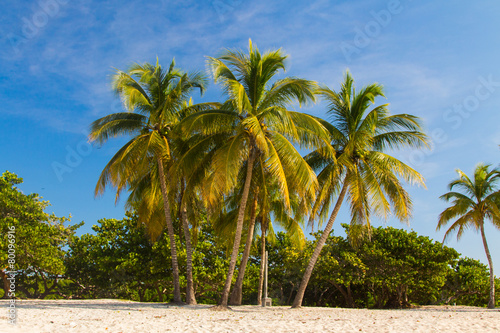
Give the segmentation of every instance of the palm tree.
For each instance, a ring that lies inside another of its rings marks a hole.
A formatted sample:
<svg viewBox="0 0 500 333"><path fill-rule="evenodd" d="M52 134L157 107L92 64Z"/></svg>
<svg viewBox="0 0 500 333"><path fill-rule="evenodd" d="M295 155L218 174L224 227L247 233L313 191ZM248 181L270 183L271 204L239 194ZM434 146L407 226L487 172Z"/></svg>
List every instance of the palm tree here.
<svg viewBox="0 0 500 333"><path fill-rule="evenodd" d="M319 216L321 221L327 217L333 197L337 194L337 199L331 215L310 259L292 306L296 308L301 306L305 290L312 273L313 269L332 227L346 195L350 204L351 224L370 226L370 217L373 213L386 219L392 211L399 220L406 221L410 218L412 205L411 199L398 178L401 177L411 183L425 184L420 174L399 160L385 153L384 150L389 149L393 150L406 147L421 147L427 145L427 137L421 131L421 126L418 118L407 114L390 115L386 104L369 109L377 96L384 96L382 86L378 84L371 84L356 92L353 79L348 72L339 92L333 91L326 87L319 89L318 94L329 103L327 113L333 123L322 122L330 132L332 140L328 147L323 147L309 154L306 159L317 172L320 189L311 214L311 220Z"/></svg>
<svg viewBox="0 0 500 333"><path fill-rule="evenodd" d="M241 262L237 278L232 291L229 304L234 305L241 305L243 288L243 282L253 240L253 235L256 224L259 225L262 233L261 244L261 258L264 258L265 250L265 241L268 230L273 230L273 223L277 224L290 234L293 241L300 249L305 243L305 238L301 227L303 219L299 214L299 205L303 204L294 191L290 192L290 210L285 207L282 196L276 183L273 178L265 174L265 170L259 167L263 161L258 161L253 175L252 184L258 184L254 190L251 190L250 197L252 204L250 210L247 214L249 218L247 237ZM260 305L262 294L261 295L262 288L264 263L261 259L261 271L258 288L259 292L257 303ZM271 219L271 213L274 218L274 223ZM270 235L274 235L271 231Z"/></svg>
<svg viewBox="0 0 500 333"><path fill-rule="evenodd" d="M327 138L326 131L318 121L311 116L288 110L289 105L296 100L301 104L314 100L314 90L316 86L314 82L297 78L285 78L271 83L271 79L281 70L285 68L286 55L280 50L272 51L262 54L249 42L249 55L239 51L227 50L218 58L208 58L208 64L212 71L215 81L220 83L229 98L219 110L201 112L184 119L182 128L186 134L195 133L207 134L216 133L226 133L229 137L223 145L216 147L212 163L212 174L206 181L206 197L209 203L213 203L236 188L239 171L245 167L243 191L238 211L234 242L226 280L219 306L223 308L227 307L230 288L240 244L244 219L255 162L261 157L264 161L263 165L279 184L285 203L289 208L289 193L290 183L295 184L304 195L316 192L316 179L313 171L291 143L296 143L311 146Z"/></svg>
<svg viewBox="0 0 500 333"><path fill-rule="evenodd" d="M272 231L271 214L273 214L274 222L280 225L287 233L291 234L293 239L299 247L305 244L305 238L301 227L303 219L298 214L300 204L306 204L306 197L301 201L296 193L301 191L293 188L294 184L289 181L289 191L290 207L285 206L278 184L265 167L264 155L261 155L255 160L248 200L253 204L248 205L245 217L247 236L236 281L231 292L229 305L241 305L243 282L253 240L255 226L259 224L263 235L267 235L268 225ZM234 234L234 226L243 190L243 186L238 186L223 203L224 207L216 207L212 209L218 216L214 219L216 232L228 236ZM245 180L245 173L242 169L239 174L239 184L243 184ZM259 291L262 291L263 265L261 265L261 278L259 282ZM265 237L261 239L263 251L265 253ZM259 293L258 304L261 300L261 293ZM221 210L227 213L220 214ZM291 217L290 212L296 216Z"/></svg>
<svg viewBox="0 0 500 333"><path fill-rule="evenodd" d="M254 231L257 217L258 189L254 190L255 191L250 190L249 199L252 205L248 205L245 220L248 220L246 231L247 235L243 253L236 281L231 293L229 303L231 305L241 305L242 297L242 286L247 264L249 259L251 247L253 240ZM238 207L234 207L235 209L228 211L222 219L216 221L224 225L216 225L216 231L220 230L222 234L228 235L234 233L234 217L237 215ZM241 202L241 195L236 196L230 201L237 201L237 203Z"/></svg>
<svg viewBox="0 0 500 333"><path fill-rule="evenodd" d="M151 172L143 177L134 181L130 186L131 192L127 201L126 208L131 209L136 211L139 217L139 223L146 224L146 229L150 237L154 241L159 239L165 229L165 219L162 196L157 194L162 193L159 184L158 174L155 168L151 168ZM186 188L185 179L181 174L179 178L169 177L181 180L176 182L171 180L169 197L171 210L172 213L176 212L183 230L186 249L186 304L192 305L197 304L195 295L194 286L192 260L193 247L192 246L190 225L188 215L193 221L200 216L196 216L198 205L194 204L191 210L187 210L187 202L193 203L193 198L187 198L189 192ZM194 230L197 227L197 223L191 223ZM169 175L175 174L175 172L169 171Z"/></svg>
<svg viewBox="0 0 500 333"><path fill-rule="evenodd" d="M287 209L279 198L280 194L275 186L266 192L266 196L262 196L262 206L259 218L259 222L261 231L260 242L261 262L259 276L259 280L257 300L257 304L261 305L263 294L264 273L265 265L264 259L266 250L266 241L268 238L271 242L275 240L274 223L279 226L289 235L292 242L298 249L302 249L306 242L303 230L303 221L305 212L303 205L307 204L305 199L293 194L291 198L291 210ZM314 198L308 198L312 200Z"/></svg>
<svg viewBox="0 0 500 333"><path fill-rule="evenodd" d="M157 61L156 65L148 64L134 64L125 72L117 70L112 79L113 90L121 97L124 107L128 111L111 114L95 121L91 125L90 140L102 144L112 137L127 135L133 136L113 157L108 163L100 175L95 191L96 196L103 193L108 183L117 189L116 196L117 200L124 189L130 189L141 184L143 192L145 186L149 184L149 195L162 198L164 219L166 224L170 242L173 272L174 302L181 303L177 254L168 191L169 185L166 180L165 173L172 159L171 149L173 126L179 122L179 117L186 108L186 102L190 93L197 87L203 94L206 84L206 80L203 75L196 73L190 75L174 67L176 62L172 61L167 71ZM153 203L155 198L148 198ZM142 217L143 222L149 222Z"/></svg>
<svg viewBox="0 0 500 333"><path fill-rule="evenodd" d="M500 228L500 212L499 208L500 198L499 184L500 178L500 170L497 168L490 170L490 165L478 164L475 169L473 179L470 179L465 173L458 169L456 171L460 177L449 184L449 192L439 197L448 202L452 199L452 205L446 209L440 214L437 229L438 231L451 220L455 220L445 233L443 241L453 232L457 232L457 239L460 239L466 229L471 228L480 231L490 270L490 294L488 308L495 308L495 291L493 265L490 253L485 236L484 225L485 219L489 219L495 227ZM460 191L451 191L455 188Z"/></svg>

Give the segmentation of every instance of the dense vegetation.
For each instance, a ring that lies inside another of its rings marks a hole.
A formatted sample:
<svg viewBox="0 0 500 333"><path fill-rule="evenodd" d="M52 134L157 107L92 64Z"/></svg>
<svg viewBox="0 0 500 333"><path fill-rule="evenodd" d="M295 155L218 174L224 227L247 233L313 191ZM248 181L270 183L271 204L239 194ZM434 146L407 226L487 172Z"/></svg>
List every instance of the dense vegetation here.
<svg viewBox="0 0 500 333"><path fill-rule="evenodd" d="M45 213L44 209L50 204L46 201L42 201L36 193L25 195L15 186L23 182L23 179L12 173L5 171L0 179L0 272L3 283L3 292L4 298L9 288L7 271L19 271L15 281L20 282L16 286L16 291L13 296L23 295L25 297L42 298L52 295L61 295L59 288L62 284L61 280L65 271L64 258L66 254L65 248L75 231L82 223L68 227L63 224L70 219Z"/></svg>
<svg viewBox="0 0 500 333"><path fill-rule="evenodd" d="M80 224L68 228L63 225L68 219L47 215L42 211L49 203L41 200L36 194L24 195L16 187L22 180L14 174L5 172L0 179L2 183L0 227L4 236L7 226L15 223L18 238L16 244L17 298L120 298L141 301L166 302L173 299L173 282L168 233L164 231L154 243L143 226L138 223L138 216L129 212L123 220L103 219L93 226L93 234L75 235L74 231ZM304 305L379 308L402 307L418 304L454 304L484 306L489 300L489 276L487 267L478 261L462 257L453 249L413 232L387 227L373 229L370 236L363 237L353 244L348 237L330 236L326 242L304 297ZM195 297L199 303L217 304L224 285L230 247L213 229L208 223L202 223L193 238L193 274ZM274 304L291 305L299 286L305 265L315 246L315 240L307 240L304 246L299 246L287 233L279 232L265 245L269 255L269 294ZM243 285L242 304L257 304L260 264L260 239L257 238L251 248L249 262ZM176 236L180 271L183 277L186 267L185 239ZM6 263L7 242L3 241L1 250L2 266ZM173 224L177 236L181 227L179 219L175 219ZM349 225L343 224L347 236L351 233ZM186 280L180 279L181 290L185 290ZM500 286L500 280L496 278L497 290Z"/></svg>

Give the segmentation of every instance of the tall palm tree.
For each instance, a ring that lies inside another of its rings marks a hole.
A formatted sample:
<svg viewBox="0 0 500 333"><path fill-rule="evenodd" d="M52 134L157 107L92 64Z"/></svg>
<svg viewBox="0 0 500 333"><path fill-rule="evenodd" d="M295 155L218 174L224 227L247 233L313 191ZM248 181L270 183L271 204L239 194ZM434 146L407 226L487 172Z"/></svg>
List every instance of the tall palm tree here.
<svg viewBox="0 0 500 333"><path fill-rule="evenodd" d="M244 186L238 211L234 243L226 280L219 306L223 308L227 307L230 288L240 244L244 217L250 190L252 175L256 161L262 155L265 162L262 167L266 168L279 184L285 202L289 207L289 194L290 182L295 183L302 193L313 193L316 189L316 179L313 171L291 143L298 143L309 147L328 137L324 128L314 117L288 110L291 103L297 101L301 104L314 100L314 90L316 86L314 82L297 78L286 78L272 82L273 77L281 70L285 70L285 61L287 57L281 50L272 51L262 54L249 42L249 55L239 51L227 50L218 58L208 58L208 64L213 74L215 81L221 84L228 98L221 109L214 111L205 111L189 117L183 121L183 130L187 133L228 133L228 138L224 144L216 148L212 163L212 174L206 182L207 186L206 197L210 203L215 201L228 194L236 187L240 170L245 167Z"/></svg>
<svg viewBox="0 0 500 333"><path fill-rule="evenodd" d="M419 148L427 145L427 137L422 133L420 123L417 117L405 114L390 115L386 104L369 109L377 96L384 96L382 86L378 84L370 84L359 91L355 90L353 77L348 72L340 90L336 92L326 87L319 89L318 93L328 104L327 113L332 123L323 122L324 126L328 128L332 137L330 145L309 153L306 159L317 172L320 189L310 219L320 217L320 222L327 217L332 199L336 194L337 199L331 215L310 259L292 306L296 308L301 306L305 290L317 260L334 223L346 195L350 204L351 224L370 226L370 216L374 213L379 216L386 218L392 211L399 220L404 221L410 219L412 203L408 194L404 189L398 177L402 178L411 183L425 184L420 174L399 160L383 152L388 149L393 150L406 147L414 147Z"/></svg>
<svg viewBox="0 0 500 333"><path fill-rule="evenodd" d="M495 284L492 259L485 236L484 225L485 220L488 219L492 222L494 226L500 229L500 193L499 189L500 173L500 169L496 168L490 170L490 165L485 165L481 163L477 165L474 171L473 179L470 179L465 173L458 169L456 171L460 177L449 184L449 192L439 197L447 202L452 201L452 205L446 209L440 214L437 229L438 230L444 226L451 220L455 220L445 233L443 241L453 232L457 232L457 239L460 239L466 229L471 228L480 231L490 270L490 294L488 308L495 308ZM451 191L456 188L459 192Z"/></svg>
<svg viewBox="0 0 500 333"><path fill-rule="evenodd" d="M96 196L103 193L108 183L117 189L116 196L117 200L123 190L139 184L152 184L149 193L154 196L161 196L163 204L163 212L170 242L173 272L174 302L181 303L177 256L168 190L169 186L166 179L165 174L172 159L171 150L173 126L179 122L179 116L186 108L186 102L190 93L196 88L203 92L206 85L206 80L203 75L197 73L189 74L175 68L175 61L171 62L169 68L165 70L157 61L156 65L148 64L134 64L125 72L118 69L112 78L112 87L116 94L121 97L123 105L127 112L114 113L96 120L91 124L90 139L103 145L110 137L125 136L133 137L113 156L100 175L95 191Z"/></svg>

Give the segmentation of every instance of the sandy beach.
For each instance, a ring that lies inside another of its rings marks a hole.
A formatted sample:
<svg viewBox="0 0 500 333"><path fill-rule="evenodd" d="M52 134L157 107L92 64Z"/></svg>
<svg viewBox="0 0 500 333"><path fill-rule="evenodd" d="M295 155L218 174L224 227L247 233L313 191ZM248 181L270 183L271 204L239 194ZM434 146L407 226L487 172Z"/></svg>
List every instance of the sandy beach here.
<svg viewBox="0 0 500 333"><path fill-rule="evenodd" d="M142 303L127 301L100 299L102 300L20 300L16 301L17 325L7 324L8 301L4 300L0 301L0 306L5 309L0 313L1 332L34 332L38 333L51 332L110 332L117 333L135 332L304 332L494 332L500 332L500 309L489 310L484 308L453 306L427 307L403 310L378 310L305 307L301 309L291 309L287 307L274 307L242 306L232 307L231 311L212 311L209 305L202 305L178 307L155 303Z"/></svg>

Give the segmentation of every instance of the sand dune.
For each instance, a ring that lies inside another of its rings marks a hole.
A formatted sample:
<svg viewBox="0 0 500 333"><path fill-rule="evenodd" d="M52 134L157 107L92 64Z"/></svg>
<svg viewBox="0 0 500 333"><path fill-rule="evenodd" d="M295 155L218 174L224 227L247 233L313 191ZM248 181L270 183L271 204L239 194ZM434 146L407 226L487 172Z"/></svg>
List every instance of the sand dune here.
<svg viewBox="0 0 500 333"><path fill-rule="evenodd" d="M291 309L287 307L272 307L244 306L232 307L232 311L221 312L210 310L210 306L204 305L177 307L154 303L140 303L127 301L103 300L18 300L16 303L17 325L8 324L7 317L8 301L2 300L0 304L5 310L0 312L0 332L40 333L45 332L106 332L121 333L132 332L137 333L150 332L333 332L500 332L500 310L457 306L427 307L405 310L382 310L323 308L313 308Z"/></svg>

